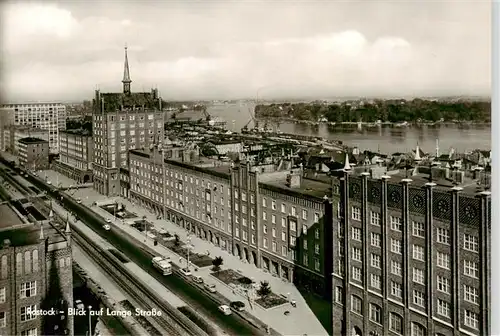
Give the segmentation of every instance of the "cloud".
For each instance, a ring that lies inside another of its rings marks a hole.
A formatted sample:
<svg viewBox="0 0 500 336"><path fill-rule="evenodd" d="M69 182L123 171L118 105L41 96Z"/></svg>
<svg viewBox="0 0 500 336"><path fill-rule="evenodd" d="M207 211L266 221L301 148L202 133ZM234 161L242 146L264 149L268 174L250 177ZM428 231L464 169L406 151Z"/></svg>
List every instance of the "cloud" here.
<svg viewBox="0 0 500 336"><path fill-rule="evenodd" d="M97 83L105 91L120 91L123 71L123 45L128 44L133 90L147 90L152 86L158 86L165 97L172 99L196 99L254 97L258 89L263 98L307 97L423 95L444 94L488 94L490 89L489 34L489 8L485 5L466 6L460 3L444 4L427 4L410 9L402 4L380 4L375 7L370 3L295 4L274 2L256 6L246 2L222 4L208 1L202 4L179 2L157 10L137 3L120 6L112 1L93 13L76 5L10 4L3 7L5 47L2 52L3 75L0 83L7 99L77 100L90 98Z"/></svg>

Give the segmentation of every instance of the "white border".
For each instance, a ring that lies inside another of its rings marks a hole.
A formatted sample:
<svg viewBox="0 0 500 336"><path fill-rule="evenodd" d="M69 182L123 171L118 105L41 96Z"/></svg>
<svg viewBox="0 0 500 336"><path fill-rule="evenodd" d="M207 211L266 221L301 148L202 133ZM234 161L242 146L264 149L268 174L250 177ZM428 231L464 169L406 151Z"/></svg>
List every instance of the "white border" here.
<svg viewBox="0 0 500 336"><path fill-rule="evenodd" d="M491 248L491 291L490 298L491 306L490 317L491 325L490 329L491 335L500 335L500 265L494 265L494 260L500 261L500 230L498 226L500 223L500 209L499 205L500 181L500 177L496 168L498 158L500 154L498 150L500 143L500 115L500 42L500 2L497 0L492 1L492 38L491 42L492 52L492 92L491 96L492 100L492 137L491 141L492 155L492 176L491 189L492 193Z"/></svg>

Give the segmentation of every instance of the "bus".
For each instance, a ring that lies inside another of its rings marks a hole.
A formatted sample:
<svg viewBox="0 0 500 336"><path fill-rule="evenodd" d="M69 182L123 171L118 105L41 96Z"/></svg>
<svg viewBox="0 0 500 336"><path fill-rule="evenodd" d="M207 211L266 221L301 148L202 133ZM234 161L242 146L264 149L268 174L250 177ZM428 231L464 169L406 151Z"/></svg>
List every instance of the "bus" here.
<svg viewBox="0 0 500 336"><path fill-rule="evenodd" d="M153 266L159 270L163 275L168 275L172 274L172 266L169 258L165 258L160 256L156 257L155 256L152 260Z"/></svg>

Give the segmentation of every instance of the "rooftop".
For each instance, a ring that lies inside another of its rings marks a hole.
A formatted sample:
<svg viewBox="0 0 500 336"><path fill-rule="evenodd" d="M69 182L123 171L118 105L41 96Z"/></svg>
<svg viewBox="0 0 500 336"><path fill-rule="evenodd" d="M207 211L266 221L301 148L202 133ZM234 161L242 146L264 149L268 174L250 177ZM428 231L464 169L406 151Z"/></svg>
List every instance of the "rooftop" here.
<svg viewBox="0 0 500 336"><path fill-rule="evenodd" d="M308 196L314 201L318 201L322 200L325 195L330 197L331 193L331 185L329 184L305 178L302 178L302 181L300 187L292 188L288 187L285 183L285 181L279 181L260 183L260 186L266 189L281 192L285 191L287 194L301 196Z"/></svg>
<svg viewBox="0 0 500 336"><path fill-rule="evenodd" d="M0 230L13 226L21 225L25 223L21 220L21 219L11 207L7 204L0 204L0 216L2 219L0 222Z"/></svg>
<svg viewBox="0 0 500 336"><path fill-rule="evenodd" d="M43 139L31 137L28 137L24 138L17 140L22 143L29 144L44 143L48 143L48 141Z"/></svg>
<svg viewBox="0 0 500 336"><path fill-rule="evenodd" d="M34 245L40 242L40 224L29 224L24 226L16 228L8 229L0 232L0 244L3 244L4 240L9 239L11 246L17 247L29 245ZM66 239L64 235L57 230L50 224L46 223L48 224L43 224L43 229L44 237L48 240L49 244L65 241Z"/></svg>

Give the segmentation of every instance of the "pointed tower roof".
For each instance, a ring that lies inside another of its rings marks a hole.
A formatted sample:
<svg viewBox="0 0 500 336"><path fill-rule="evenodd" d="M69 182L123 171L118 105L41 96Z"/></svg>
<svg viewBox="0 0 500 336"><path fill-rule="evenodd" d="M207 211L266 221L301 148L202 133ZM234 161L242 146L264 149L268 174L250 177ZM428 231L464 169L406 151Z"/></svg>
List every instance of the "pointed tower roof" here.
<svg viewBox="0 0 500 336"><path fill-rule="evenodd" d="M416 161L420 161L421 159L420 152L420 148L418 144L418 142L416 147L414 160Z"/></svg>
<svg viewBox="0 0 500 336"><path fill-rule="evenodd" d="M129 66L128 62L127 47L125 44L125 56L124 69L124 73L122 83L126 83L130 84L132 82L130 78Z"/></svg>
<svg viewBox="0 0 500 336"><path fill-rule="evenodd" d="M67 219L66 224L65 232L66 234L70 234L71 232L70 224L69 219Z"/></svg>
<svg viewBox="0 0 500 336"><path fill-rule="evenodd" d="M345 161L344 170L348 171L349 170L351 169L351 166L349 162L349 155L350 154L346 153Z"/></svg>

